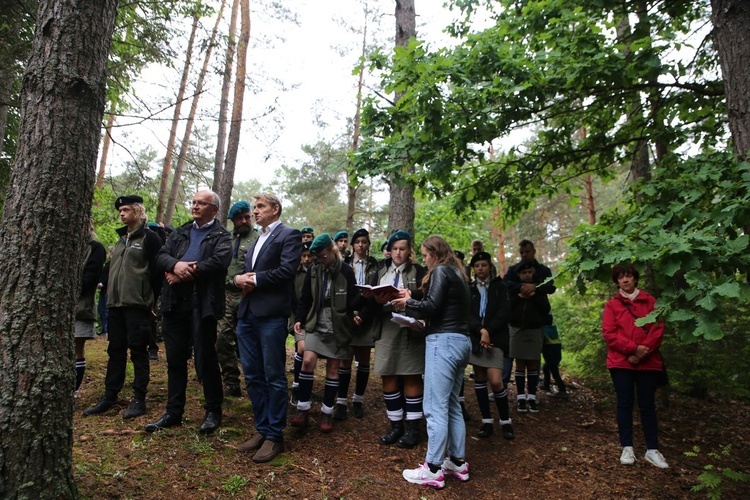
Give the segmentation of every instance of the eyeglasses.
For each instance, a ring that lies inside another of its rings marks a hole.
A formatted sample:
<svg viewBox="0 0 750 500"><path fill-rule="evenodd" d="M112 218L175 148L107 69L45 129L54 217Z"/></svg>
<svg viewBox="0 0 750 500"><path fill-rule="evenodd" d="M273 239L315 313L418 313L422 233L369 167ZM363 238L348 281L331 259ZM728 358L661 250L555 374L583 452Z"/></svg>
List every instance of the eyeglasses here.
<svg viewBox="0 0 750 500"><path fill-rule="evenodd" d="M191 204L193 206L203 207L211 205L212 206L216 206L215 204L207 202L193 200Z"/></svg>

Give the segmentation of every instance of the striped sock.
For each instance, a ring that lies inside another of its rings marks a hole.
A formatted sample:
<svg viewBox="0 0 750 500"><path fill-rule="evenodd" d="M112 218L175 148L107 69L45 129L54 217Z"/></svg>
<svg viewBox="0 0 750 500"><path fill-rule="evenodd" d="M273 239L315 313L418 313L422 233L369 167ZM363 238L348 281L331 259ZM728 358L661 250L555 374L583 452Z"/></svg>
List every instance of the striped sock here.
<svg viewBox="0 0 750 500"><path fill-rule="evenodd" d="M402 396L400 391L396 391L392 392L384 392L384 400L389 420L394 421L399 421L403 420L403 415Z"/></svg>
<svg viewBox="0 0 750 500"><path fill-rule="evenodd" d="M350 385L351 377L351 368L347 369L339 368L338 373L338 396L335 403L346 405L347 403L347 398L348 390ZM326 379L327 384L328 379Z"/></svg>
<svg viewBox="0 0 750 500"><path fill-rule="evenodd" d="M86 366L86 358L77 358L75 364L76 377L76 381L75 390L77 391L81 384L85 374Z"/></svg>
<svg viewBox="0 0 750 500"><path fill-rule="evenodd" d="M299 389L297 409L302 411L311 409L311 399L314 377L313 372L307 372L301 370L299 374Z"/></svg>

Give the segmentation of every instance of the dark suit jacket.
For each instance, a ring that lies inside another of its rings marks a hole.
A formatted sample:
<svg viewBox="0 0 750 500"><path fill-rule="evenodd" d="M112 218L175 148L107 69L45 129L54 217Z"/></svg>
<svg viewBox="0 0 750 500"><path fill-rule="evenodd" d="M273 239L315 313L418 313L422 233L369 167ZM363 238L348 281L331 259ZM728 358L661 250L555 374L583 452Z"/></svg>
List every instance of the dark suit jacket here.
<svg viewBox="0 0 750 500"><path fill-rule="evenodd" d="M247 251L243 273L255 272L256 288L250 293L243 297L238 310L238 318L244 318L249 312L258 317L280 316L287 317L291 315L294 290L294 282L302 251L301 234L299 230L287 227L282 223L277 226L262 246L254 267L252 263L252 256L260 238L256 239Z"/></svg>

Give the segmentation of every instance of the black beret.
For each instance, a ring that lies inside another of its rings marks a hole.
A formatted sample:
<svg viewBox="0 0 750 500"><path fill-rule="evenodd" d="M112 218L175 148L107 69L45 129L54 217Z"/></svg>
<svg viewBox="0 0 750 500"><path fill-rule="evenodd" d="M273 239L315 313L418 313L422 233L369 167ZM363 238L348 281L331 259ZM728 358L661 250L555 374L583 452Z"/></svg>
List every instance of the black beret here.
<svg viewBox="0 0 750 500"><path fill-rule="evenodd" d="M491 255L487 252L477 252L477 253L473 255L471 259L470 264L472 267L477 261L484 260L485 260L492 264L492 259Z"/></svg>
<svg viewBox="0 0 750 500"><path fill-rule="evenodd" d="M521 273L519 272L529 269L535 270L533 262L527 261L522 261L518 266L516 270L516 273Z"/></svg>
<svg viewBox="0 0 750 500"><path fill-rule="evenodd" d="M302 251L310 251L311 245L312 245L312 241L307 241L302 243Z"/></svg>
<svg viewBox="0 0 750 500"><path fill-rule="evenodd" d="M122 206L127 205L131 205L135 203L143 203L143 197L136 195L127 195L118 197L114 204L116 209L118 209Z"/></svg>
<svg viewBox="0 0 750 500"><path fill-rule="evenodd" d="M368 242L370 242L369 233L366 229L362 228L360 229L359 229L354 232L350 241L351 245L353 246L357 239L361 237L366 237Z"/></svg>

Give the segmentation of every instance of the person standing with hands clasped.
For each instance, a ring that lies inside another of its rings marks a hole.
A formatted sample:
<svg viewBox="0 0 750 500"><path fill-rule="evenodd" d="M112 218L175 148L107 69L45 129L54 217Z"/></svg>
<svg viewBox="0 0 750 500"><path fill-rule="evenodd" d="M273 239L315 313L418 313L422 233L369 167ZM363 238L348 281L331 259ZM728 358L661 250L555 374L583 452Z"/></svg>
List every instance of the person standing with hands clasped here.
<svg viewBox="0 0 750 500"><path fill-rule="evenodd" d="M668 464L658 449L658 432L655 402L655 393L664 365L659 349L663 341L664 322L651 323L640 327L634 323L654 311L656 299L645 291L637 289L639 274L634 266L615 265L612 271L612 280L618 287L618 293L607 302L604 309L602 324L602 333L607 346L607 365L615 388L617 400L617 420L620 443L623 448L620 461L624 465L632 465L636 461L633 446L633 417L634 395L636 395L647 449L644 459L658 468L668 468Z"/></svg>
<svg viewBox="0 0 750 500"><path fill-rule="evenodd" d="M421 254L428 271L422 282L423 300L414 300L408 290L401 291L399 298L391 302L397 310L405 307L407 315L418 318L425 318L426 343L423 410L427 424L428 442L425 462L415 469L404 470L402 475L408 482L438 488L445 487L444 476L453 476L462 481L469 481L469 466L465 459L466 429L459 401L459 394L463 379L463 374L470 358L471 344L469 333L470 293L464 269L448 243L441 236L430 236L421 245Z"/></svg>

